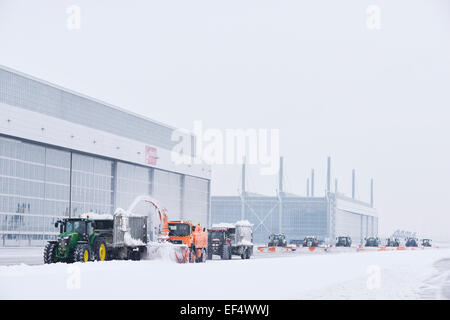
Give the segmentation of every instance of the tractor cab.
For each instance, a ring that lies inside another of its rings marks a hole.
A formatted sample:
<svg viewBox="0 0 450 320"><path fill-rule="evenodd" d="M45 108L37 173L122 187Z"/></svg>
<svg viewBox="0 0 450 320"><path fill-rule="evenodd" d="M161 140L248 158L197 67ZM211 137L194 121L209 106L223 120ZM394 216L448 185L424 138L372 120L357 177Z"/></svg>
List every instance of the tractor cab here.
<svg viewBox="0 0 450 320"><path fill-rule="evenodd" d="M408 237L410 238L407 238L405 245L407 247L418 247L418 239L413 237Z"/></svg>
<svg viewBox="0 0 450 320"><path fill-rule="evenodd" d="M273 234L269 236L269 241L268 245L269 247L278 246L280 247L285 246L287 245L287 241L285 235L281 233L282 234Z"/></svg>
<svg viewBox="0 0 450 320"><path fill-rule="evenodd" d="M380 244L379 238L377 237L368 237L366 238L365 239L366 243L365 244L366 247L378 247Z"/></svg>
<svg viewBox="0 0 450 320"><path fill-rule="evenodd" d="M397 238L388 238L386 242L386 246L389 247L399 247L400 245L400 240Z"/></svg>
<svg viewBox="0 0 450 320"><path fill-rule="evenodd" d="M317 237L313 236L306 236L303 241L303 247L318 247L319 243Z"/></svg>
<svg viewBox="0 0 450 320"><path fill-rule="evenodd" d="M83 218L66 218L55 222L55 227L59 229L60 234L58 235L54 250L54 256L57 260L64 261L72 261L76 246L80 243L87 243L91 242L95 233L94 221Z"/></svg>
<svg viewBox="0 0 450 320"><path fill-rule="evenodd" d="M211 255L218 255L222 257L224 254L224 246L230 246L232 242L232 237L235 233L235 228L217 227L213 227L208 230L208 253L211 257Z"/></svg>
<svg viewBox="0 0 450 320"><path fill-rule="evenodd" d="M352 241L350 237L348 236L341 236L337 237L336 247L350 247L352 243Z"/></svg>
<svg viewBox="0 0 450 320"><path fill-rule="evenodd" d="M430 239L422 239L422 246L425 247L430 247L432 246L432 242L431 244L432 240Z"/></svg>

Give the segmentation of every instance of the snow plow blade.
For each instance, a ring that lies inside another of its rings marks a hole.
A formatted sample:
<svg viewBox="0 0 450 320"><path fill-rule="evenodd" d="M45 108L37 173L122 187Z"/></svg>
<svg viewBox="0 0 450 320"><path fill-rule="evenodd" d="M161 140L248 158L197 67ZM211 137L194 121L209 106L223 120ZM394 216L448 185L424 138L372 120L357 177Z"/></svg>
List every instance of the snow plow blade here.
<svg viewBox="0 0 450 320"><path fill-rule="evenodd" d="M147 249L148 247L148 255L147 260L158 260L169 261L179 263L188 263L189 252L188 247L184 244L173 244L169 242L163 242L159 243L157 242L153 242L148 244Z"/></svg>

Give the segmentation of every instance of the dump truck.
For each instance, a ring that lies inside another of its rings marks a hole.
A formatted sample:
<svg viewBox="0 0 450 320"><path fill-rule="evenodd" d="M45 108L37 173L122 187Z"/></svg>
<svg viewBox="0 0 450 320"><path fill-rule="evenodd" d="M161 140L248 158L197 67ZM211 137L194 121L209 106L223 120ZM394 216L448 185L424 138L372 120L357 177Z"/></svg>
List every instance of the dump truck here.
<svg viewBox="0 0 450 320"><path fill-rule="evenodd" d="M432 240L430 239L422 239L422 241L421 245L424 247L431 247L432 245Z"/></svg>
<svg viewBox="0 0 450 320"><path fill-rule="evenodd" d="M418 239L413 237L408 237L405 244L406 247L418 247L418 243L419 243Z"/></svg>
<svg viewBox="0 0 450 320"><path fill-rule="evenodd" d="M85 262L97 260L101 261L114 259L139 260L147 254L147 217L139 216L130 216L124 211L116 211L115 216L107 215L97 215L95 219L88 214L83 217L73 218L67 218L59 220L55 223L55 227L59 229L59 234L56 241L48 241L44 249L44 263L48 264L59 262Z"/></svg>
<svg viewBox="0 0 450 320"><path fill-rule="evenodd" d="M351 237L347 236L340 236L336 238L336 247L351 247L352 242Z"/></svg>
<svg viewBox="0 0 450 320"><path fill-rule="evenodd" d="M380 241L378 237L366 237L365 240L366 241L365 244L366 247L378 247L380 245Z"/></svg>
<svg viewBox="0 0 450 320"><path fill-rule="evenodd" d="M287 245L287 241L285 235L282 233L278 234L271 234L269 237L268 247L284 247Z"/></svg>
<svg viewBox="0 0 450 320"><path fill-rule="evenodd" d="M201 227L200 223L194 225L188 221L168 221L168 238L167 240L171 243L179 245L185 245L187 248L187 258L188 262L205 262L207 258L208 237L206 229Z"/></svg>
<svg viewBox="0 0 450 320"><path fill-rule="evenodd" d="M208 259L211 260L214 255L218 255L224 260L228 260L232 258L232 255L237 255L244 259L249 259L253 253L253 225L247 221L239 221L233 224L221 224L213 225L208 231Z"/></svg>
<svg viewBox="0 0 450 320"><path fill-rule="evenodd" d="M303 241L303 247L317 247L319 246L319 242L317 238L318 237L312 236L306 236Z"/></svg>

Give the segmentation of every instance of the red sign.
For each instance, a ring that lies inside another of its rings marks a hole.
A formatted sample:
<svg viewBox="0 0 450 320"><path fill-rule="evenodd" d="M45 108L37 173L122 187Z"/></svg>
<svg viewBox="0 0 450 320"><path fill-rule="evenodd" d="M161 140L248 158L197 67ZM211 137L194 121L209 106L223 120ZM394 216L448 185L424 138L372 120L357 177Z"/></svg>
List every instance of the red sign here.
<svg viewBox="0 0 450 320"><path fill-rule="evenodd" d="M146 154L145 161L146 159L146 164L154 166L156 165L158 157L157 156L157 149L153 147L149 146L146 146Z"/></svg>

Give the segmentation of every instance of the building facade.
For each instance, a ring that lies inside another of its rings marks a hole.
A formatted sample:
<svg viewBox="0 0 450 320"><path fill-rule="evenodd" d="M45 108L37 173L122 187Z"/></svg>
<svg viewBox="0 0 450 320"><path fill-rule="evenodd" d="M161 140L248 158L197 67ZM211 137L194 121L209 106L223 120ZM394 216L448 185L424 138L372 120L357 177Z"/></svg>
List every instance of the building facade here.
<svg viewBox="0 0 450 320"><path fill-rule="evenodd" d="M207 225L210 221L210 187L211 167L206 165L178 165L171 161L171 149L178 142L172 140L172 133L177 129L171 127L46 82L0 66L0 246L39 245L56 235L55 221L63 217L76 217L83 213L91 212L112 214L118 207L126 209L137 195L150 194L167 208L170 219L189 220ZM186 134L185 138L195 142L193 137Z"/></svg>
<svg viewBox="0 0 450 320"><path fill-rule="evenodd" d="M258 244L266 244L271 233L284 233L288 241L302 239L306 236L315 236L328 243L333 243L337 236L350 236L355 244L360 244L365 237L378 235L378 220L377 211L369 204L329 192L326 197L305 197L286 195L275 197L256 195L248 193L240 196L213 196L211 200L211 215L213 224L224 222L230 223L242 220L247 220L254 224L254 241Z"/></svg>

